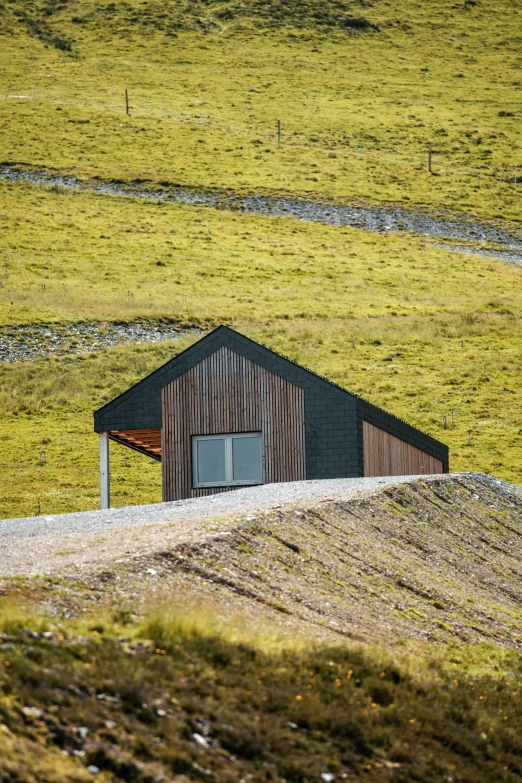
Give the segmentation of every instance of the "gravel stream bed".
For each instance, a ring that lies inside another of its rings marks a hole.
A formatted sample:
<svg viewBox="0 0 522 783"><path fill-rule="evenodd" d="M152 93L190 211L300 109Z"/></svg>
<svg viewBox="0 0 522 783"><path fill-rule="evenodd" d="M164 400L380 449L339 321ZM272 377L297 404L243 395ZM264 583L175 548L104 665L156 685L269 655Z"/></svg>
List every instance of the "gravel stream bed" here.
<svg viewBox="0 0 522 783"><path fill-rule="evenodd" d="M183 329L172 324L158 323L142 323L138 322L118 324L105 324L97 322L74 324L59 327L33 326L6 327L0 334L0 361L8 363L30 361L52 355L61 355L96 352L103 348L108 348L122 342L156 342L178 339L187 334L197 337L203 334L199 329Z"/></svg>
<svg viewBox="0 0 522 783"><path fill-rule="evenodd" d="M64 176L5 168L0 170L0 179L16 182L21 181L44 186L114 195L121 195L169 202L216 207L274 216L292 216L304 221L324 223L335 226L350 226L365 230L382 233L389 231L406 231L433 239L480 244L489 243L495 247L479 247L455 244L443 245L449 250L456 252L470 252L500 259L513 263L522 264L522 231L511 232L504 228L493 224L467 219L463 216L439 211L436 215L399 207L372 207L353 205L338 205L315 201L308 198L290 198L253 195L239 196L230 191L202 191L178 187L157 191L138 185L134 187L120 183L92 181L84 183L71 176Z"/></svg>

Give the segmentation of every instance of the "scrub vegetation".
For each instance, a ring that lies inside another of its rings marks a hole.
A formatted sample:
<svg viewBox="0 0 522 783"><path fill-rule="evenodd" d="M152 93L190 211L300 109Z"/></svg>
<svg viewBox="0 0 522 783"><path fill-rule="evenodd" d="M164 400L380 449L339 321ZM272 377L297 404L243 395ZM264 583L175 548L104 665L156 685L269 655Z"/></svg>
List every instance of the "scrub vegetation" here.
<svg viewBox="0 0 522 783"><path fill-rule="evenodd" d="M149 524L146 543L138 527L105 527L79 535L4 540L2 547L18 576L0 579L0 776L15 783L56 783L91 780L150 783L207 779L289 781L420 781L434 783L449 779L469 783L522 779L520 613L520 493L494 479L445 477L415 481L354 498L342 498L250 510L247 516L192 521L180 536L180 525ZM30 575L43 552L46 573ZM12 546L20 553L13 563Z"/></svg>
<svg viewBox="0 0 522 783"><path fill-rule="evenodd" d="M282 651L263 650L248 643L235 644L209 626L188 628L174 617L149 615L141 624L93 617L81 621L46 620L12 610L3 620L0 685L0 774L4 780L53 783L95 780L152 783L163 780L301 780L436 781L452 779L473 782L520 781L521 692L522 662L519 653L496 650L490 647L434 649L426 646L410 656L342 648L293 650L290 638Z"/></svg>

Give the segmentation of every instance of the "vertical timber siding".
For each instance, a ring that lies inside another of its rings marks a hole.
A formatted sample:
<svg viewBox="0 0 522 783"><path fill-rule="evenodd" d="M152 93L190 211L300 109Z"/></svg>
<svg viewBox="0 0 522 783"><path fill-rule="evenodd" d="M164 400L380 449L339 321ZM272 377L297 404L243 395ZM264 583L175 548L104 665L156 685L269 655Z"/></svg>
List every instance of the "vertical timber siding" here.
<svg viewBox="0 0 522 783"><path fill-rule="evenodd" d="M430 474L444 473L443 462L380 428L373 425L366 421L363 422L364 476L390 476Z"/></svg>
<svg viewBox="0 0 522 783"><path fill-rule="evenodd" d="M192 436L241 432L261 432L263 437L264 483L302 480L306 477L305 452L304 392L301 388L244 357L226 347L222 347L162 388L162 438L163 500L168 501L223 492L237 487L192 488Z"/></svg>

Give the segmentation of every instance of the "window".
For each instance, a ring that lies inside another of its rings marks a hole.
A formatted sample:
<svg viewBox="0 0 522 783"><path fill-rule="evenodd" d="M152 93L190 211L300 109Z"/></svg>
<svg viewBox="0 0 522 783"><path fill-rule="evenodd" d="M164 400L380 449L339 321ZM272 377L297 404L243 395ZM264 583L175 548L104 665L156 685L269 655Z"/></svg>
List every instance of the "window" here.
<svg viewBox="0 0 522 783"><path fill-rule="evenodd" d="M196 436L192 437L193 461L193 479L194 487L235 486L259 484L263 482L261 433L239 433L227 435Z"/></svg>

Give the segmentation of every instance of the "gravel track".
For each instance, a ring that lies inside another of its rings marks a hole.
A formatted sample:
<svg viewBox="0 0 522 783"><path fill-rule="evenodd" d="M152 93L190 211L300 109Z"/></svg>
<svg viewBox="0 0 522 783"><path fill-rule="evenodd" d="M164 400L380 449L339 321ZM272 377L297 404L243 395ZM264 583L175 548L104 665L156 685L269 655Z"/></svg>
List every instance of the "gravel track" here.
<svg viewBox="0 0 522 783"><path fill-rule="evenodd" d="M124 507L120 508L4 520L0 520L0 539L52 536L88 531L167 522L172 523L190 520L212 520L253 513L271 508L339 497L350 497L359 493L379 490L386 486L414 480L419 477L356 478L307 481L267 484L204 497L165 503Z"/></svg>
<svg viewBox="0 0 522 783"><path fill-rule="evenodd" d="M291 216L307 222L320 222L335 226L351 226L378 233L406 231L433 239L443 239L455 242L490 243L496 247L484 248L454 244L445 246L453 252L471 252L489 257L490 252L496 252L494 257L513 263L522 264L522 235L521 231L513 232L492 223L481 222L446 212L432 214L399 207L382 207L374 208L356 205L344 206L315 201L308 198L290 198L253 195L239 196L230 191L205 191L176 187L159 191L140 186L133 186L112 182L81 182L74 177L5 168L0 170L0 179L16 182L22 181L36 185L113 195L119 195L192 205L217 207L243 211L247 213L277 216Z"/></svg>
<svg viewBox="0 0 522 783"><path fill-rule="evenodd" d="M414 482L421 478L424 482L441 481L441 474L430 476L401 476L352 478L275 483L245 488L209 496L164 503L132 506L100 510L0 520L0 539L25 538L62 535L66 534L160 523L179 523L191 520L212 521L252 514L270 509L340 498L350 498L364 494L377 492L388 486ZM522 489L499 479L495 479L485 474L454 473L447 476L448 480L466 476L494 485L496 490L522 495Z"/></svg>
<svg viewBox="0 0 522 783"><path fill-rule="evenodd" d="M0 334L0 361L8 363L30 361L52 355L80 354L96 352L103 348L109 348L123 342L159 342L179 339L187 334L196 337L203 335L201 330L188 328L184 329L172 324L143 322L136 322L118 324L110 323L84 323L53 327L49 326L35 326L29 325L4 328Z"/></svg>
<svg viewBox="0 0 522 783"><path fill-rule="evenodd" d="M150 566L155 554L165 548L200 546L227 539L242 522L248 523L257 515L276 513L297 507L305 508L338 498L348 499L369 495L386 486L409 481L412 477L394 477L375 479L344 479L261 485L206 497L167 503L8 520L0 521L0 578L25 574L48 574L78 569L108 568L112 563L122 563L142 559Z"/></svg>

